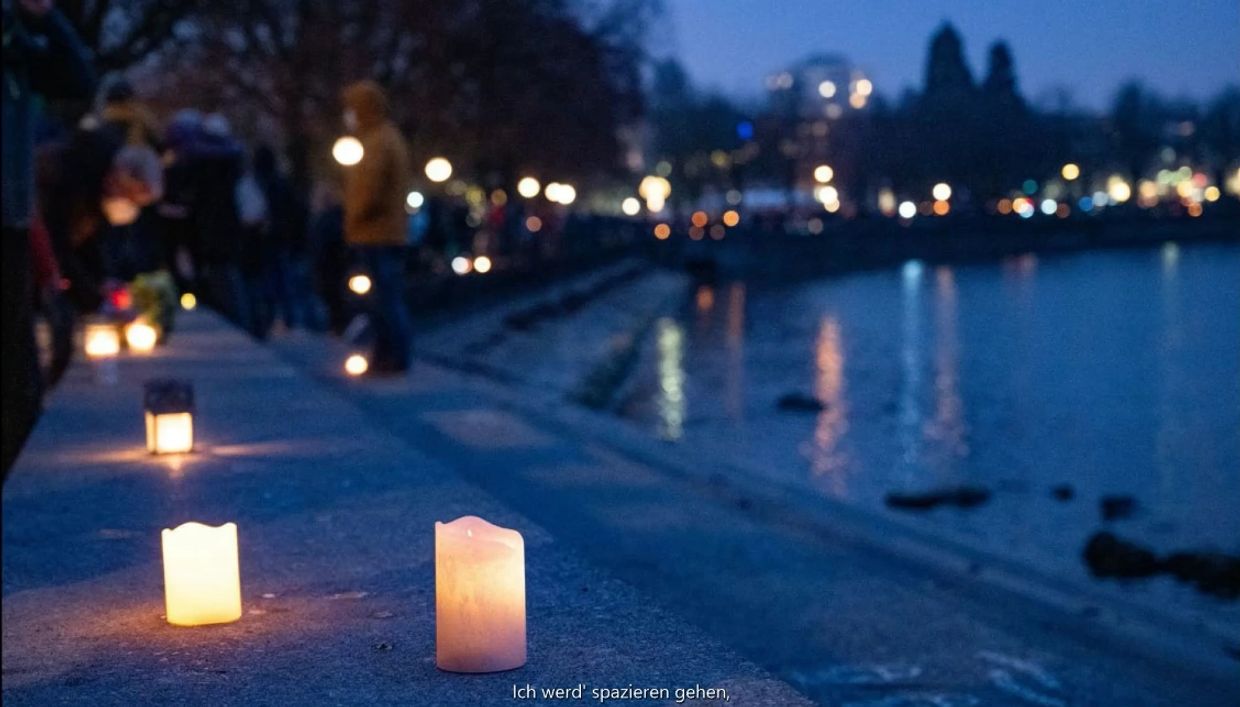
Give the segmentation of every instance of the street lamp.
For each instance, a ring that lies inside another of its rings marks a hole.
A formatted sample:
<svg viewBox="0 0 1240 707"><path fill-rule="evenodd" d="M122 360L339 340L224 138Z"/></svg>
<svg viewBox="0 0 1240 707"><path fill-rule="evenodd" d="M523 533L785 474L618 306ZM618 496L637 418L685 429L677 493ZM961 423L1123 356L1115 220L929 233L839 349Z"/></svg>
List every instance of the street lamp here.
<svg viewBox="0 0 1240 707"><path fill-rule="evenodd" d="M332 151L333 158L340 164L344 166L350 166L358 164L362 160L364 153L364 149L362 144L357 138L350 136L343 136L336 141L333 146Z"/></svg>
<svg viewBox="0 0 1240 707"><path fill-rule="evenodd" d="M445 158L441 157L434 157L427 162L425 166L425 174L432 182L441 183L447 180L451 177L453 170L451 163Z"/></svg>
<svg viewBox="0 0 1240 707"><path fill-rule="evenodd" d="M532 198L537 196L541 189L541 185L537 179L531 176L527 176L519 180L517 186L517 190L520 195L525 198Z"/></svg>

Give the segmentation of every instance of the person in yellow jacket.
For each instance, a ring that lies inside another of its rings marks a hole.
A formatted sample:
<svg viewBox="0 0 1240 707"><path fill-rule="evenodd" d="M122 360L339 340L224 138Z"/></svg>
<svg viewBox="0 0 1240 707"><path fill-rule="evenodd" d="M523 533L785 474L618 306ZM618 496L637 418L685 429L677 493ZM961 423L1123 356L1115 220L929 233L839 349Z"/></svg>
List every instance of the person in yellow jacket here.
<svg viewBox="0 0 1240 707"><path fill-rule="evenodd" d="M347 87L343 93L345 125L363 145L362 159L356 164L344 168L344 236L347 245L354 250L372 281L372 289L366 296L375 334L375 346L368 371L378 374L400 373L407 370L410 362L412 329L405 288L407 214L405 210L405 199L412 180L409 153L403 137L389 117L387 99L382 89L372 81L360 81Z"/></svg>

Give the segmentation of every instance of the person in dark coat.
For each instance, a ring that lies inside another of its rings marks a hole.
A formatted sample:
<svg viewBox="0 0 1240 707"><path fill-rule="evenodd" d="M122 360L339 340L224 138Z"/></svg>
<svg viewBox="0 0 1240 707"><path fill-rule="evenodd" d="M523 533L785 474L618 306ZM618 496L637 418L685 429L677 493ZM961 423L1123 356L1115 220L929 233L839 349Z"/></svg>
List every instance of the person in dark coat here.
<svg viewBox="0 0 1240 707"><path fill-rule="evenodd" d="M88 53L63 15L54 8L50 0L19 0L3 4L3 94L0 121L2 140L0 175L3 229L3 283L0 302L3 312L0 345L3 349L2 408L0 415L0 461L7 472L38 415L41 403L42 387L33 332L34 303L29 230L34 212L34 133L37 116L36 95L63 98L86 98L93 92L94 76Z"/></svg>
<svg viewBox="0 0 1240 707"><path fill-rule="evenodd" d="M227 318L246 331L254 331L249 290L242 272L243 259L246 254L243 231L236 203L236 192L243 168L243 149L232 137L226 122L219 116L209 116L200 139L189 152L194 194L193 219L207 285L208 301Z"/></svg>
<svg viewBox="0 0 1240 707"><path fill-rule="evenodd" d="M253 166L254 175L265 197L268 211L268 227L261 255L263 291L269 311L280 316L286 327L291 328L307 323L306 304L295 272L297 261L305 248L306 208L293 188L291 182L281 169L274 149L267 145L261 145L255 152Z"/></svg>

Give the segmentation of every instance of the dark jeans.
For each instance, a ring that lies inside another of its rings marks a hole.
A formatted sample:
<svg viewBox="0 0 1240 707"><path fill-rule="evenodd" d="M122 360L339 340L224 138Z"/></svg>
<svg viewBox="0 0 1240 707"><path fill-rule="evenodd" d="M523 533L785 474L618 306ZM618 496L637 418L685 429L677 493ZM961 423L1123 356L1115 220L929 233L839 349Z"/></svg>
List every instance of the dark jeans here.
<svg viewBox="0 0 1240 707"><path fill-rule="evenodd" d="M406 248L399 246L370 246L357 248L358 259L372 280L372 290L366 297L367 310L375 330L375 347L372 357L371 368L378 372L407 370L411 355L412 323L406 300L405 280Z"/></svg>
<svg viewBox="0 0 1240 707"><path fill-rule="evenodd" d="M29 247L29 234L25 228L3 227L3 272L0 278L0 306L2 310L0 337L2 356L0 423L2 438L0 444L4 474L8 471L38 416L41 405L42 385L33 329L34 300L32 286L32 266Z"/></svg>
<svg viewBox="0 0 1240 707"><path fill-rule="evenodd" d="M236 325L251 334L255 332L249 288L240 268L235 263L217 262L206 265L206 281L211 304L221 313Z"/></svg>

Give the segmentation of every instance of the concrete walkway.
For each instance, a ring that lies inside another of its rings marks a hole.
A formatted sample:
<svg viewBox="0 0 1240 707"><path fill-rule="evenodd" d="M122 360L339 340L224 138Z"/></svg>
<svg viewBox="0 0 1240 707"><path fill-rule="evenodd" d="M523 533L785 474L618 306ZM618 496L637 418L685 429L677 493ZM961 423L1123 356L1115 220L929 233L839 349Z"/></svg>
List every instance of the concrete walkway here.
<svg viewBox="0 0 1240 707"><path fill-rule="evenodd" d="M183 316L170 346L149 357L124 357L116 386L97 385L86 365L76 365L48 401L48 408L3 489L3 700L6 705L87 704L379 704L434 705L511 704L514 686L585 687L585 703L592 688L726 688L731 704L786 705L805 703L801 695L643 593L583 559L563 538L465 478L483 469L498 477L511 473L510 461L530 458L530 445L545 450L567 444L465 401L446 386L434 389L437 405L417 411L427 422L482 453L465 458L426 454L414 438L392 432L401 421L375 424L382 408L360 409L370 402L307 374L203 312ZM529 663L510 673L474 676L441 673L434 668L433 522L475 513L525 534L529 627ZM159 532L191 519L213 524L235 520L239 528L244 616L234 624L188 629L164 623ZM181 458L152 458L143 451L140 390L143 379L168 375L193 379L198 397L198 452ZM335 360L335 342L304 338L305 355ZM377 384L375 395L406 396L403 383Z"/></svg>
<svg viewBox="0 0 1240 707"><path fill-rule="evenodd" d="M732 465L708 466L617 421L544 396L421 362L407 378L382 381L348 380L338 373L345 351L334 341L298 334L273 344L289 361L358 404L373 425L398 436L525 514L583 557L635 587L667 611L683 618L791 683L820 704L919 705L1019 704L1232 705L1240 703L1240 667L1233 647L1191 624L1117 605L1089 591L918 534L913 530L817 497L799 496Z"/></svg>

